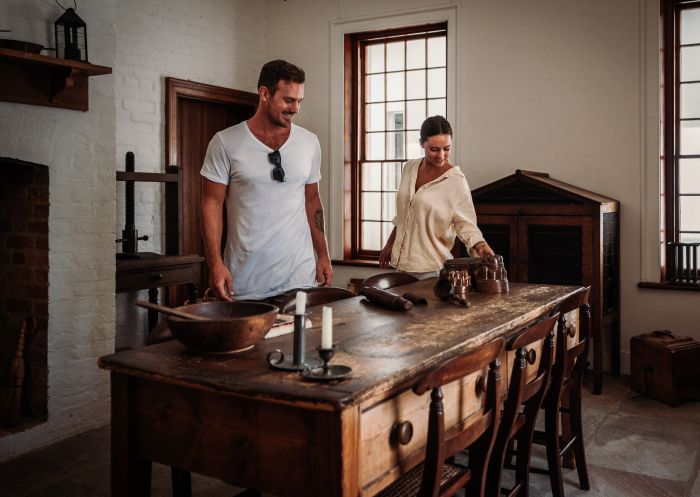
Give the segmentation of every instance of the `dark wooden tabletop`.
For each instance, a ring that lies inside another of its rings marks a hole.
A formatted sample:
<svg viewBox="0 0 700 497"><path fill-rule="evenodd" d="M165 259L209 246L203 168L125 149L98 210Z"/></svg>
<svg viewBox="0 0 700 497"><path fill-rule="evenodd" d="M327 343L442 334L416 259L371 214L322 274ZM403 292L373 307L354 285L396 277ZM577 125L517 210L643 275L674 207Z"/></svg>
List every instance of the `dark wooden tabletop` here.
<svg viewBox="0 0 700 497"><path fill-rule="evenodd" d="M394 391L423 371L449 358L498 336L508 335L525 324L549 312L560 301L579 288L575 286L539 285L511 283L509 294L469 293L469 309L435 299L432 290L435 278L391 289L392 293L401 294L407 291L427 298L428 306L414 306L410 312L391 311L367 302L363 296L330 303L333 308L333 342L340 347L331 363L347 365L353 368L352 378L332 383L319 383L306 380L296 373L271 369L266 362L267 354L276 349L292 354L292 334L262 341L252 350L233 355L203 355L189 352L177 340L108 355L99 359L99 366L105 369L138 377L207 390L305 405L324 410L334 410ZM321 307L308 308L313 327L306 330L307 358L320 343Z"/></svg>

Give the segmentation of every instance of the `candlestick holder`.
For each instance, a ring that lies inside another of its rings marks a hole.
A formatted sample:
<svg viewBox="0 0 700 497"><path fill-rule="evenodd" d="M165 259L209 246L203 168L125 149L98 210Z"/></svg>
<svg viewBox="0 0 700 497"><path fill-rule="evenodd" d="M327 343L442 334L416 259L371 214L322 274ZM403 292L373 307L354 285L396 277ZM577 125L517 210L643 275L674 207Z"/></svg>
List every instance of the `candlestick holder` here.
<svg viewBox="0 0 700 497"><path fill-rule="evenodd" d="M332 359L338 348L336 344L329 348L316 347L318 354L323 362L321 366L313 367L309 366L302 369L300 373L303 377L311 380L322 381L329 381L343 379L349 377L352 372L352 368L344 365L329 365L330 360Z"/></svg>
<svg viewBox="0 0 700 497"><path fill-rule="evenodd" d="M267 355L267 361L270 366L276 369L291 371L300 371L308 367L313 368L321 366L321 360L314 358L307 359L305 355L305 331L306 316L301 314L294 314L294 321L293 346L293 354L290 356L289 354L285 355L281 350L277 349L271 352Z"/></svg>

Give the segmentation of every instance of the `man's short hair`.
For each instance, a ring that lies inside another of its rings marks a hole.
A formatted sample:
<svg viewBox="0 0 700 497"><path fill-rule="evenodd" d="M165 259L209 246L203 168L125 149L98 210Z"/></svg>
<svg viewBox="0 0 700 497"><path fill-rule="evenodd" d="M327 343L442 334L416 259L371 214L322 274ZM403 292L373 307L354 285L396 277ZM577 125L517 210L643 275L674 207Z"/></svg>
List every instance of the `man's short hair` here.
<svg viewBox="0 0 700 497"><path fill-rule="evenodd" d="M278 59L266 63L262 68L259 76L258 87L265 86L273 96L277 88L277 83L281 80L288 82L304 84L305 80L305 74L304 70L295 65L284 60Z"/></svg>

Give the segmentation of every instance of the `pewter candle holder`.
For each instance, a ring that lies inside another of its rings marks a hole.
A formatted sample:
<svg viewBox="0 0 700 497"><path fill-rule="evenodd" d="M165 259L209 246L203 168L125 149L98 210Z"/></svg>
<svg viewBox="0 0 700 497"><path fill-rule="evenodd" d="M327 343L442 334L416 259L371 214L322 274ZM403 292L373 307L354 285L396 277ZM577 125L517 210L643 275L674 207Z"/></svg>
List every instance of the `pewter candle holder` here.
<svg viewBox="0 0 700 497"><path fill-rule="evenodd" d="M285 354L279 349L274 350L267 355L267 361L270 366L276 369L291 371L300 371L306 368L316 368L321 366L321 360L314 358L306 358L305 351L306 346L305 339L306 329L305 325L306 321L306 315L298 314L294 314L294 321L293 344L293 352L291 356Z"/></svg>
<svg viewBox="0 0 700 497"><path fill-rule="evenodd" d="M352 368L344 365L329 365L330 360L333 358L338 348L337 344L329 348L316 347L318 354L324 365L316 367L306 367L301 371L301 375L308 379L319 381L329 381L343 379L349 377L352 372Z"/></svg>

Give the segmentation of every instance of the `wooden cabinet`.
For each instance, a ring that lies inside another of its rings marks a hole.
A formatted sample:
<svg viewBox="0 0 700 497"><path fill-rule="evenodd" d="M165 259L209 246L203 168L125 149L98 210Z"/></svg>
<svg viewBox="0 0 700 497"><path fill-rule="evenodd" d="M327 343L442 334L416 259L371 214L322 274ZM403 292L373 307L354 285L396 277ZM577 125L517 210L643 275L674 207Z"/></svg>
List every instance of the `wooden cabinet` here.
<svg viewBox="0 0 700 497"><path fill-rule="evenodd" d="M548 174L517 170L514 174L472 191L479 226L488 242L496 253L503 255L510 280L520 282L566 284L591 286L593 349L594 393L600 393L602 389L603 343L610 349L612 373L619 374L619 201L550 178Z"/></svg>

